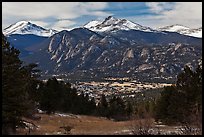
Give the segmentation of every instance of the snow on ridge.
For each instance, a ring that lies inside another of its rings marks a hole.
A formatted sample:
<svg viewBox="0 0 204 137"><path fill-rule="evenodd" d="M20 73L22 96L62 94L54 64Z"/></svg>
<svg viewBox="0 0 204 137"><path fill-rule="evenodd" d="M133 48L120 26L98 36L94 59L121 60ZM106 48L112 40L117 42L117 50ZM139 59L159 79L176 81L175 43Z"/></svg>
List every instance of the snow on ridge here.
<svg viewBox="0 0 204 137"><path fill-rule="evenodd" d="M83 27L85 27L93 31L102 32L109 31L126 30L132 30L130 29L136 30L152 32L153 31L157 31L150 28L151 27L146 27L136 23L130 21L125 19L118 19L114 17L110 16L108 17L103 21L102 22L98 21L92 21L88 23Z"/></svg>
<svg viewBox="0 0 204 137"><path fill-rule="evenodd" d="M102 22L94 20L90 22L89 22L83 26L86 28L90 28L94 26L96 26Z"/></svg>
<svg viewBox="0 0 204 137"><path fill-rule="evenodd" d="M159 30L165 31L176 32L181 30L185 30L183 29L188 30L191 28L181 25L177 24L174 25L167 26L163 27L160 27Z"/></svg>
<svg viewBox="0 0 204 137"><path fill-rule="evenodd" d="M186 35L195 37L202 38L202 28L198 28L200 29L190 29L192 30L182 32L183 35Z"/></svg>
<svg viewBox="0 0 204 137"><path fill-rule="evenodd" d="M158 28L159 31L164 31L175 32L179 33L183 35L191 36L195 37L202 38L202 27L196 29L192 29L188 27L182 25L176 24L177 25L172 25Z"/></svg>
<svg viewBox="0 0 204 137"><path fill-rule="evenodd" d="M26 26L29 22L25 21L18 21L20 22L16 22L16 23L11 25L3 30L4 35L8 35L15 32L16 31L21 28Z"/></svg>
<svg viewBox="0 0 204 137"><path fill-rule="evenodd" d="M57 31L52 29L46 29L42 27L32 23L29 21L18 21L20 22L16 22L16 23L11 25L3 30L3 34L7 36L13 34L31 34L39 36L49 37L56 33L57 33Z"/></svg>

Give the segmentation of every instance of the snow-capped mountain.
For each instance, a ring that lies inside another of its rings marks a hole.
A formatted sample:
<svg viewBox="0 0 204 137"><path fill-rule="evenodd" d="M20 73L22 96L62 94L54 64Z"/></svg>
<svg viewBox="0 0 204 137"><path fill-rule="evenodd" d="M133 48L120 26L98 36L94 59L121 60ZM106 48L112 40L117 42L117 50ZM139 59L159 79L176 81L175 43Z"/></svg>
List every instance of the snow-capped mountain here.
<svg viewBox="0 0 204 137"><path fill-rule="evenodd" d="M27 54L20 59L27 63L37 63L42 73L42 76L48 77L54 75L62 75L74 79L89 79L109 77L132 77L140 81L145 79L150 81L155 80L160 80L175 79L177 74L181 71L185 64L195 67L198 59L202 57L202 38L191 37L178 33L174 33L175 31L179 32L183 30L192 34L198 31L202 32L202 28L195 30L182 26L173 26L155 30L132 22L125 19L118 19L110 16L102 21L92 21L81 27L70 30L71 31L64 30L49 37L45 37L27 34L23 35L19 34L15 34L9 35L8 40L13 44L19 44L15 47L22 47L21 52L23 51ZM28 29L25 24L29 23L22 22L14 26L11 25L10 33L20 31L22 34L22 29L16 29L19 28L26 28L25 30L26 34ZM44 29L40 27L34 27L37 26L32 24L30 28L43 31ZM23 42L25 45L21 46Z"/></svg>
<svg viewBox="0 0 204 137"><path fill-rule="evenodd" d="M174 25L172 25L159 28L158 30L163 31L176 32L181 34L195 37L202 38L202 27L196 29L192 29L188 27L182 25L176 24Z"/></svg>
<svg viewBox="0 0 204 137"><path fill-rule="evenodd" d="M182 31L181 34L182 34L195 37L202 38L202 27L201 27L197 29L193 29Z"/></svg>
<svg viewBox="0 0 204 137"><path fill-rule="evenodd" d="M14 34L31 34L39 36L48 37L52 36L53 34L57 33L57 31L52 29L46 29L30 22L26 21L20 21L16 23L11 25L3 30L3 34L6 36L8 36Z"/></svg>
<svg viewBox="0 0 204 137"><path fill-rule="evenodd" d="M160 27L159 30L162 31L176 32L179 32L183 30L187 30L191 29L187 27L182 25L176 24L175 25L171 25L163 27Z"/></svg>
<svg viewBox="0 0 204 137"><path fill-rule="evenodd" d="M98 21L92 21L84 25L84 27L89 29L93 31L100 32L114 31L121 30L137 30L150 32L155 31L157 31L152 29L153 28L143 26L139 24L131 22L131 21L124 19L118 19L114 17L110 16L108 17L103 21L102 22Z"/></svg>

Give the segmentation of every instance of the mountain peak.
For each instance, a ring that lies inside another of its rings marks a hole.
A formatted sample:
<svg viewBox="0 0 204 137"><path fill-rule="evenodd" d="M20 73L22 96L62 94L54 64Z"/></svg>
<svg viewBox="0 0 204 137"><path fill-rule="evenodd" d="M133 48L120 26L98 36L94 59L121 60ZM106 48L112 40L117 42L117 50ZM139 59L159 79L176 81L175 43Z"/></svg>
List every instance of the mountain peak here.
<svg viewBox="0 0 204 137"><path fill-rule="evenodd" d="M104 19L106 20L118 20L118 19L112 16L108 16L108 17Z"/></svg>
<svg viewBox="0 0 204 137"><path fill-rule="evenodd" d="M132 30L149 31L154 31L154 30L148 27L143 26L139 24L133 22L125 19L118 19L112 16L107 16L109 17L105 18L102 22L98 21L92 21L88 23L83 27L85 27L93 31L100 32L114 31L123 30Z"/></svg>
<svg viewBox="0 0 204 137"><path fill-rule="evenodd" d="M18 24L30 24L30 22L28 21L23 21L25 20L14 23L17 25Z"/></svg>
<svg viewBox="0 0 204 137"><path fill-rule="evenodd" d="M116 18L112 16L109 16L105 19L109 20L112 19L116 19Z"/></svg>
<svg viewBox="0 0 204 137"><path fill-rule="evenodd" d="M108 16L106 19L105 17L105 20L101 23L107 25L117 24L120 20L121 19L118 19L112 16Z"/></svg>
<svg viewBox="0 0 204 137"><path fill-rule="evenodd" d="M175 25L171 25L159 28L158 30L163 31L176 32L181 34L195 37L202 38L202 27L197 29L192 29L183 25L177 24L173 24Z"/></svg>
<svg viewBox="0 0 204 137"><path fill-rule="evenodd" d="M42 27L32 23L29 21L20 21L18 22L17 22L11 25L3 30L4 35L9 36L7 35L18 34L22 34L20 35L27 34L31 34L35 35L48 37L56 33L58 31L50 29L46 29Z"/></svg>

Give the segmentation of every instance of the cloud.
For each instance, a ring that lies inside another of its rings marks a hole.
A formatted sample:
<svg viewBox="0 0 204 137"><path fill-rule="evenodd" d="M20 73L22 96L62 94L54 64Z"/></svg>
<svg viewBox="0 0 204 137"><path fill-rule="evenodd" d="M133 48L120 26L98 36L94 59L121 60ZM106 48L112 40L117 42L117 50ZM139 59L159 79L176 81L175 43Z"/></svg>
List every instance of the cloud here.
<svg viewBox="0 0 204 137"><path fill-rule="evenodd" d="M45 19L47 18L51 18L55 21L59 19L65 19L74 20L74 19L84 15L101 16L105 16L109 14L111 14L103 11L104 8L108 7L108 3L104 2L48 2L50 3L44 2L2 2L2 14L3 28L11 24L21 20L32 20L39 21L43 24L42 22L47 23L45 22L49 23L46 25L50 27L53 22L52 21L48 22ZM57 27L56 24L62 25L62 21L58 23L54 23L54 26Z"/></svg>
<svg viewBox="0 0 204 137"><path fill-rule="evenodd" d="M58 31L65 30L70 30L72 25L76 24L76 22L69 20L61 20L57 21L57 22L53 24L52 28L58 30Z"/></svg>
<svg viewBox="0 0 204 137"><path fill-rule="evenodd" d="M139 2L114 2L110 3L106 2L48 2L50 3L44 2L2 2L2 29L18 21L23 20L30 20L43 27L47 28L60 29L69 28L73 26L76 27L76 26L85 24L90 19L98 19L102 20L107 16L111 15L128 19L140 24L152 27L158 27L175 24L181 24L192 28L196 28L202 26L202 2L145 2L147 3Z"/></svg>
<svg viewBox="0 0 204 137"><path fill-rule="evenodd" d="M173 2L146 2L146 6L148 6L150 11L154 13L158 13L157 14L166 10L169 10L173 8L174 4Z"/></svg>
<svg viewBox="0 0 204 137"><path fill-rule="evenodd" d="M158 14L154 15L150 16L150 15L143 17L144 20L149 21L149 23L153 22L157 22L157 23L153 25L156 27L175 24L180 24L194 28L202 26L202 2L176 2L176 3L164 2L163 3L159 2L160 3L148 3L146 4L150 9L153 12Z"/></svg>

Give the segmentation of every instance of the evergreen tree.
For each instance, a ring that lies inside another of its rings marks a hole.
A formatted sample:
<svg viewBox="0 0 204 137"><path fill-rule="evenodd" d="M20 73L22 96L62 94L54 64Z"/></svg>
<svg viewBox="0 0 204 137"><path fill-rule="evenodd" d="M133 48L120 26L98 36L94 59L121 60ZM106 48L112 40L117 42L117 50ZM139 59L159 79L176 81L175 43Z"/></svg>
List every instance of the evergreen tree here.
<svg viewBox="0 0 204 137"><path fill-rule="evenodd" d="M14 47L10 47L10 45L7 41L5 36L2 33L2 94L3 98L2 105L2 130L3 134L10 134L15 133L17 125L21 125L23 115L24 116L28 116L34 108L35 106L34 102L35 102L33 97L36 95L31 92L35 92L36 90L35 75L31 72L34 72L35 65L23 66L22 67L22 63L19 58L19 50L15 49Z"/></svg>
<svg viewBox="0 0 204 137"><path fill-rule="evenodd" d="M38 91L40 94L39 99L40 109L44 110L45 111L49 114L51 113L55 113L56 111L63 112L67 112L77 114L85 114L90 115L94 113L95 111L95 102L92 98L92 100L89 100L89 98L88 94L84 95L83 91L79 96L77 93L77 91L74 87L72 90L70 83L65 83L62 81L56 81L58 80L55 77L48 79L48 81L43 84L42 82Z"/></svg>
<svg viewBox="0 0 204 137"><path fill-rule="evenodd" d="M121 120L125 118L126 117L126 113L125 106L126 108L124 101L121 99L123 98L117 97L114 96L111 100L110 98L109 107L109 116L117 120Z"/></svg>
<svg viewBox="0 0 204 137"><path fill-rule="evenodd" d="M200 118L202 114L202 68L199 64L196 70L197 71L193 71L187 66L185 66L184 71L178 75L177 79L176 86L165 87L163 92L162 93L160 98L157 102L156 109L156 119L159 119L166 123L188 123L190 124L196 122L194 121L199 121Z"/></svg>
<svg viewBox="0 0 204 137"><path fill-rule="evenodd" d="M133 107L130 101L128 101L126 105L126 106L125 110L128 117L130 118L133 112Z"/></svg>
<svg viewBox="0 0 204 137"><path fill-rule="evenodd" d="M91 98L90 102L89 100L89 109L91 114L95 114L96 112L96 104L94 98Z"/></svg>
<svg viewBox="0 0 204 137"><path fill-rule="evenodd" d="M162 122L170 124L175 123L178 119L176 118L178 105L182 105L181 104L177 104L178 102L179 97L181 100L180 94L179 96L177 90L175 86L168 86L163 88L165 89L162 91L160 99L157 101L156 112L156 120L160 119Z"/></svg>
<svg viewBox="0 0 204 137"><path fill-rule="evenodd" d="M63 98L59 98L63 96L61 90L61 85L60 87L59 83L55 77L54 77L50 79L48 79L48 80L44 86L42 88L41 86L40 92L41 96L40 97L40 107L42 110L46 110L46 111L48 114L53 113L58 109L59 109L59 105L61 101L59 101Z"/></svg>
<svg viewBox="0 0 204 137"><path fill-rule="evenodd" d="M104 116L107 117L109 112L108 111L108 103L104 94L103 93L100 99L100 101L97 108L97 112L100 116Z"/></svg>
<svg viewBox="0 0 204 137"><path fill-rule="evenodd" d="M202 66L200 65L198 65L195 71L191 70L188 66L185 66L184 71L178 75L177 81L176 85L179 92L184 94L183 99L185 96L185 102L183 107L186 108L185 111L185 115L190 116L185 118L185 122L191 123L196 119L192 118L193 116L197 117L200 113L202 113L202 76Z"/></svg>

